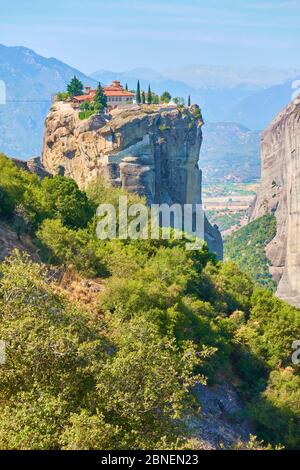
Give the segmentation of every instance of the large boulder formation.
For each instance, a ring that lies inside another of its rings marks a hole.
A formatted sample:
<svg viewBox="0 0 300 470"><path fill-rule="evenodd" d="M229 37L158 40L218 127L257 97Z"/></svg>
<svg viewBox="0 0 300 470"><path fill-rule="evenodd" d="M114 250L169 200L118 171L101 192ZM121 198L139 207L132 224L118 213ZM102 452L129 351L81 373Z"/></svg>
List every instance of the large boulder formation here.
<svg viewBox="0 0 300 470"><path fill-rule="evenodd" d="M96 115L81 121L78 112L68 103L56 102L52 107L46 121L42 161L45 169L53 175L60 174L71 177L83 188L96 177L103 176L113 187L119 187L146 197L148 203L187 204L201 204L201 172L198 167L199 154L202 141L202 119L198 107L180 110L175 107L149 106L134 106L115 110L109 115ZM213 227L205 220L206 239L212 251L222 258L222 240L217 227Z"/></svg>
<svg viewBox="0 0 300 470"><path fill-rule="evenodd" d="M278 115L263 134L261 144L262 176L260 188L251 217L252 220L263 215L268 212L274 213L277 221L277 235L266 248L266 252L271 264L270 272L278 283L277 295L291 304L300 307L300 95L295 100Z"/></svg>

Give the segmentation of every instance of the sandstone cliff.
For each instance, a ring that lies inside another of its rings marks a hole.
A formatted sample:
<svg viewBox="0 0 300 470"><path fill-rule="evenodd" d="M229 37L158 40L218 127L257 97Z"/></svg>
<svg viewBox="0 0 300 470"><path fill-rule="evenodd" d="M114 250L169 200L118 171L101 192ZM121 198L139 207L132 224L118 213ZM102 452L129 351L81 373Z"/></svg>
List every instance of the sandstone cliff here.
<svg viewBox="0 0 300 470"><path fill-rule="evenodd" d="M266 248L266 252L271 264L270 272L279 283L277 292L278 296L296 306L300 306L300 95L277 116L263 134L261 143L262 177L260 188L251 218L252 220L263 215L267 212L271 212L275 214L277 221L277 235Z"/></svg>
<svg viewBox="0 0 300 470"><path fill-rule="evenodd" d="M114 110L111 115L102 116L95 115L86 120L80 120L76 111L68 104L55 102L46 120L42 162L46 170L53 174L61 174L71 177L83 188L93 179L98 176L103 176L113 185L146 197L149 204L154 203L163 203L196 204L201 202L201 172L198 167L199 154L202 141L202 121L197 115L197 107L180 111L176 108L155 106L130 107L122 110ZM222 258L222 241L219 231L205 220L205 237L212 251Z"/></svg>

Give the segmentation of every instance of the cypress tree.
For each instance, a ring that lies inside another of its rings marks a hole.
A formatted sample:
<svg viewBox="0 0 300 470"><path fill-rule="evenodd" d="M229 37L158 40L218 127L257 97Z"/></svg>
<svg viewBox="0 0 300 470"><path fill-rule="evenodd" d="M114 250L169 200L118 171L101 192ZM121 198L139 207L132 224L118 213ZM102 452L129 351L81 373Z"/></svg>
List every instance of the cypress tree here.
<svg viewBox="0 0 300 470"><path fill-rule="evenodd" d="M140 104L141 102L141 97L140 84L139 79L137 83L136 99L137 103Z"/></svg>
<svg viewBox="0 0 300 470"><path fill-rule="evenodd" d="M104 92L100 82L99 82L94 99L94 106L97 111L103 112L104 110L107 106L107 98Z"/></svg>
<svg viewBox="0 0 300 470"><path fill-rule="evenodd" d="M128 84L126 82L125 89L127 92L128 90Z"/></svg>
<svg viewBox="0 0 300 470"><path fill-rule="evenodd" d="M146 95L144 91L142 93L142 104L145 104L146 102Z"/></svg>
<svg viewBox="0 0 300 470"><path fill-rule="evenodd" d="M188 99L188 105L190 108L191 104L191 98L189 94Z"/></svg>
<svg viewBox="0 0 300 470"><path fill-rule="evenodd" d="M152 94L150 85L149 83L147 98L147 102L150 106L152 103Z"/></svg>
<svg viewBox="0 0 300 470"><path fill-rule="evenodd" d="M81 81L75 76L74 76L69 84L68 83L67 90L68 92L71 97L78 96L83 94L83 85Z"/></svg>

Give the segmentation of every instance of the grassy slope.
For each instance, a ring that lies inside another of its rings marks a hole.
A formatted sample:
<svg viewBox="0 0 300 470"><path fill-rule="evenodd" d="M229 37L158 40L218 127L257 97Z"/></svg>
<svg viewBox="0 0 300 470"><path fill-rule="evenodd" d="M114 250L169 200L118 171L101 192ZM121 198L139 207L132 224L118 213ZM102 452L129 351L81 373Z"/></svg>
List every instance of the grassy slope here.
<svg viewBox="0 0 300 470"><path fill-rule="evenodd" d="M244 227L239 230L226 239L224 244L225 254L225 259L230 259L237 263L241 270L248 274L253 281L258 285L275 290L275 283L270 276L268 267L269 263L265 253L265 247L274 237L276 233L276 218L271 214L267 214Z"/></svg>

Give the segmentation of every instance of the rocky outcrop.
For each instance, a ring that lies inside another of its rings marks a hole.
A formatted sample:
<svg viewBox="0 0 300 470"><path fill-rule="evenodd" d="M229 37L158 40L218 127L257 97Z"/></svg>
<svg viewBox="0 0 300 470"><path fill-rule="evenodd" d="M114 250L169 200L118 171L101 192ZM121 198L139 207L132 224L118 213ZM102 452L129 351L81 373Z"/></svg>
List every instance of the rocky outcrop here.
<svg viewBox="0 0 300 470"><path fill-rule="evenodd" d="M51 174L46 171L41 162L41 161L40 157L34 157L26 161L21 160L14 158L12 158L12 160L17 167L23 170L34 173L41 178L43 178L51 176Z"/></svg>
<svg viewBox="0 0 300 470"><path fill-rule="evenodd" d="M199 154L202 141L202 122L198 107L180 110L175 107L147 106L132 106L125 109L114 110L110 115L95 115L85 120L80 120L77 112L70 104L55 102L46 120L42 162L46 170L52 174L60 174L71 177L83 188L96 177L103 176L112 186L122 188L130 192L135 192L146 198L149 204L158 203L200 204L201 200L201 172L198 167ZM222 240L217 227L212 227L206 219L205 224L205 235L211 249L222 258Z"/></svg>
<svg viewBox="0 0 300 470"><path fill-rule="evenodd" d="M260 188L251 217L252 220L263 215L268 212L274 213L277 221L277 234L270 244L266 248L266 252L271 264L270 272L278 283L277 295L281 298L296 306L300 307L300 95L278 115L263 134L261 142L262 176Z"/></svg>
<svg viewBox="0 0 300 470"><path fill-rule="evenodd" d="M244 446L249 442L251 434L255 432L253 424L246 416L245 409L245 405L241 399L235 387L230 383L226 381L209 387L199 384L194 388L194 395L201 406L201 412L200 416L194 416L187 420L187 424L195 449L206 450L233 449L238 443Z"/></svg>

